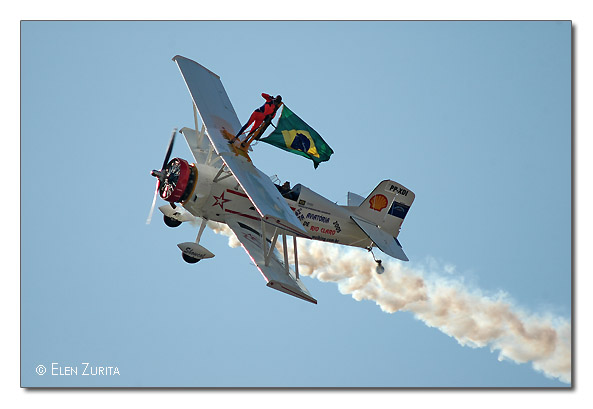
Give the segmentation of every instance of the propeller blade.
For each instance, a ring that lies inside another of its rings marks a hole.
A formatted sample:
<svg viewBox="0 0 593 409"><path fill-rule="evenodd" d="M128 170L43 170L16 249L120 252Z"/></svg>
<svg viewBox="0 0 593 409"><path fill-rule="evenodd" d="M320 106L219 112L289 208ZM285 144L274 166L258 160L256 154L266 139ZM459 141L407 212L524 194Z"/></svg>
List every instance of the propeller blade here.
<svg viewBox="0 0 593 409"><path fill-rule="evenodd" d="M151 175L157 178L156 186L152 203L151 207L146 223L147 225L150 224L154 210L159 189L159 183L164 180L164 176L163 172L169 161L172 151L176 134L177 132L177 128L174 128L172 132L171 138L168 147L164 161L160 171L152 170Z"/></svg>
<svg viewBox="0 0 593 409"><path fill-rule="evenodd" d="M165 159L161 168L161 171L164 170L166 166L169 161L172 151L176 134L177 132L177 128L174 128L171 137Z"/></svg>
<svg viewBox="0 0 593 409"><path fill-rule="evenodd" d="M148 226L151 222L152 217L156 202L158 191L159 183L158 179L157 181L155 191L153 199L152 204L148 217L146 221L146 223Z"/></svg>

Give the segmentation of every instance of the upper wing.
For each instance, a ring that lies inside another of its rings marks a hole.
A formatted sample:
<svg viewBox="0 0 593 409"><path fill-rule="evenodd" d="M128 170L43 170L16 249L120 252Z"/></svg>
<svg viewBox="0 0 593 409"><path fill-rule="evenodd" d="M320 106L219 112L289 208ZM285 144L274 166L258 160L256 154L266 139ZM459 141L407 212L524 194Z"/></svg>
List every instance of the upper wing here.
<svg viewBox="0 0 593 409"><path fill-rule="evenodd" d="M241 126L233 107L223 86L220 77L194 61L178 55L172 59L177 63L195 104L204 123L208 131L210 132L224 128L233 133L239 130ZM231 152L228 146L224 146L227 152Z"/></svg>
<svg viewBox="0 0 593 409"><path fill-rule="evenodd" d="M290 268L287 269L280 260L281 258L277 250L274 248L267 266L265 260L262 240L261 227L253 223L247 222L242 218L240 222L236 216L231 216L226 219L227 224L233 231L243 247L264 277L267 282L267 286L304 300L317 304L317 301L311 295L302 282ZM267 246L269 250L270 243L268 241Z"/></svg>
<svg viewBox="0 0 593 409"><path fill-rule="evenodd" d="M267 222L300 236L309 237L300 222L269 178L255 167L252 163L242 156L237 156L223 136L222 130L235 134L240 127L240 123L221 82L220 77L194 61L176 55L173 59L177 64L206 128L206 133L216 152L231 171L263 219Z"/></svg>

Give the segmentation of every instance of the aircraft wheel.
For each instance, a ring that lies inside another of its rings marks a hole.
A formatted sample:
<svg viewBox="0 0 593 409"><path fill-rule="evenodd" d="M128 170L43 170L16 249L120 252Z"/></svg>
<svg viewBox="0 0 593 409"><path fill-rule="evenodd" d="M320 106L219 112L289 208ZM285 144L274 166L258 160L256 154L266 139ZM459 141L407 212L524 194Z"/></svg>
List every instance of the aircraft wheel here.
<svg viewBox="0 0 593 409"><path fill-rule="evenodd" d="M194 264L200 261L200 259L197 259L190 256L184 253L182 253L182 257L187 263Z"/></svg>
<svg viewBox="0 0 593 409"><path fill-rule="evenodd" d="M165 215L164 216L164 222L167 226L172 227L177 227L182 224L182 222L172 218Z"/></svg>

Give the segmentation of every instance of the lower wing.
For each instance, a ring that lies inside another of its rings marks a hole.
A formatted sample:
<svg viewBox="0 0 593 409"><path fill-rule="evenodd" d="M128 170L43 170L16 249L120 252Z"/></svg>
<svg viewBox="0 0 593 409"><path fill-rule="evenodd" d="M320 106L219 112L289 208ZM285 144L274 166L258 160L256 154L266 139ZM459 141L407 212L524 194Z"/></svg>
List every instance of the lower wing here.
<svg viewBox="0 0 593 409"><path fill-rule="evenodd" d="M269 238L267 233L264 241L261 223L257 223L233 216L227 216L226 221L227 225L232 229L242 246L261 273L267 282L267 286L274 289L307 301L317 304L317 300L313 298L296 273L286 263L281 261L283 258L277 250L272 247L274 240ZM267 229L272 230L268 224Z"/></svg>

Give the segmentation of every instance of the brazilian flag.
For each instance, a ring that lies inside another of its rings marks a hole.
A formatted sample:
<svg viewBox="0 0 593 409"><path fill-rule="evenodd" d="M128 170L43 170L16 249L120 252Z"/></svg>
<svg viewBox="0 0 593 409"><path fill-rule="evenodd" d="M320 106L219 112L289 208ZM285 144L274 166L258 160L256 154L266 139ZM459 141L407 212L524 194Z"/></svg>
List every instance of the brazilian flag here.
<svg viewBox="0 0 593 409"><path fill-rule="evenodd" d="M314 129L309 126L300 118L284 105L278 124L274 132L259 141L267 143L285 150L311 159L314 163L314 167L317 168L320 162L327 161L334 152L331 148Z"/></svg>

